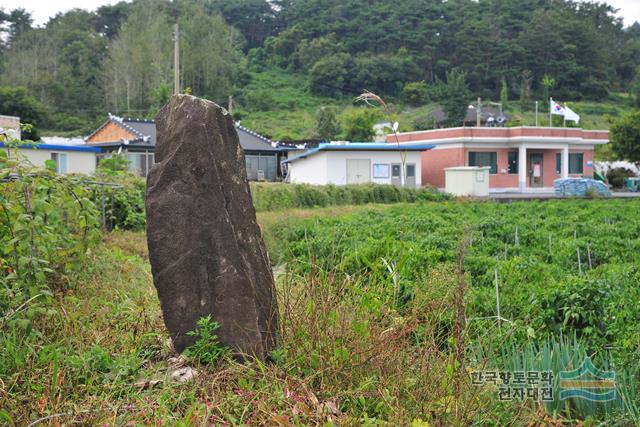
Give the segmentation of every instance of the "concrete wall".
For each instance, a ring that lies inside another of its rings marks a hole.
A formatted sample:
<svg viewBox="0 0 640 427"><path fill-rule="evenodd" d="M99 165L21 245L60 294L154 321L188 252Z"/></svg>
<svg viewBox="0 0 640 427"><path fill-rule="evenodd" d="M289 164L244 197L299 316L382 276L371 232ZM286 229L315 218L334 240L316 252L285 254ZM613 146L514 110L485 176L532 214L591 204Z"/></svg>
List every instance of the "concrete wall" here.
<svg viewBox="0 0 640 427"><path fill-rule="evenodd" d="M319 152L309 157L296 160L288 164L289 173L288 178L291 183L302 183L316 185L327 185L327 152Z"/></svg>
<svg viewBox="0 0 640 427"><path fill-rule="evenodd" d="M51 160L51 153L59 153L67 155L67 173L91 174L96 172L96 153L92 152L64 151L60 151L45 149L32 149L20 148L19 150L22 156L26 157L35 167L45 167L45 160Z"/></svg>
<svg viewBox="0 0 640 427"><path fill-rule="evenodd" d="M371 183L384 184L391 184L391 164L401 163L401 152L367 151L323 151L306 158L294 161L289 164L289 181L293 183L304 183L318 185L332 184L337 185L347 185L347 159L365 159L370 160L371 169L370 173ZM422 186L422 169L421 152L403 152L406 164L415 164L416 170L416 187ZM373 178L373 164L389 164L389 178Z"/></svg>

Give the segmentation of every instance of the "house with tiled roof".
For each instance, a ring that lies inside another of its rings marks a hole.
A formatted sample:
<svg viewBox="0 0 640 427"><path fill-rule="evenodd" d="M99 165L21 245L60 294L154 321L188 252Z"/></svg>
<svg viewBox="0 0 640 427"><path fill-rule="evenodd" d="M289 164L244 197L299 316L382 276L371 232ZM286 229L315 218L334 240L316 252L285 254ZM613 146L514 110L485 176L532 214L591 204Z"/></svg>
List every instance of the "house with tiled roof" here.
<svg viewBox="0 0 640 427"><path fill-rule="evenodd" d="M156 142L156 129L154 120L124 118L109 114L108 120L104 123L86 139L86 143L101 148L103 152L100 156L107 156L114 152L126 154L130 162L130 168L145 177L155 161L154 155ZM257 180L276 181L281 175L279 166L281 160L286 154L286 150L279 148L277 144L265 137L242 126L237 122L236 127L240 144L244 150L247 170L247 176L249 180Z"/></svg>

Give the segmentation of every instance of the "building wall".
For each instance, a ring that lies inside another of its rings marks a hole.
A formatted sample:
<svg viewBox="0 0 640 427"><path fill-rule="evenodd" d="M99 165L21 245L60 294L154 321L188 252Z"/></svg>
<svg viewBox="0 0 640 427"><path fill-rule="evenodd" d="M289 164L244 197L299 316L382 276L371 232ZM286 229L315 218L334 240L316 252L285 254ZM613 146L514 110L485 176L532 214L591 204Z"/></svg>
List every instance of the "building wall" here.
<svg viewBox="0 0 640 427"><path fill-rule="evenodd" d="M45 167L45 161L51 159L51 153L61 153L67 155L67 173L91 174L96 172L96 153L92 152L64 151L60 151L45 149L30 149L22 148L18 150L24 156L36 167Z"/></svg>
<svg viewBox="0 0 640 427"><path fill-rule="evenodd" d="M497 152L497 173L490 175L490 188L518 188L518 174L508 174L508 153L512 151L517 152L517 147L511 148L465 148L459 146L450 148L437 148L422 153L422 180L424 184L429 184L441 189L445 189L445 174L444 169L448 167L468 166L468 152ZM553 187L554 181L562 176L556 172L556 153L561 153L561 150L553 149L539 149L529 148L526 153L539 152L543 153L543 187ZM593 163L594 150L592 146L585 148L570 148L569 153L583 153L583 174L570 174L570 177L593 177L593 166L588 166L589 162Z"/></svg>
<svg viewBox="0 0 640 427"><path fill-rule="evenodd" d="M327 152L320 152L316 154L306 158L299 159L288 164L289 172L288 178L291 183L303 183L315 185L327 185Z"/></svg>
<svg viewBox="0 0 640 427"><path fill-rule="evenodd" d="M360 151L323 151L304 159L300 159L289 164L289 180L293 183L303 183L319 185L333 184L338 185L347 185L347 159L369 159L371 167L370 174L372 183L383 184L391 184L391 164L402 163L400 152ZM405 152L406 157L405 164L415 164L416 170L416 187L422 186L422 164L420 152ZM373 164L389 164L389 178L373 178Z"/></svg>
<svg viewBox="0 0 640 427"><path fill-rule="evenodd" d="M438 188L445 188L445 168L466 165L465 152L462 147L445 148L437 147L433 149L423 152L421 157L422 183L432 185Z"/></svg>
<svg viewBox="0 0 640 427"><path fill-rule="evenodd" d="M119 141L123 139L128 140L132 140L138 137L137 136L123 128L112 122L107 122L103 127L99 129L92 135L86 140L88 144L94 143L107 142L115 142Z"/></svg>

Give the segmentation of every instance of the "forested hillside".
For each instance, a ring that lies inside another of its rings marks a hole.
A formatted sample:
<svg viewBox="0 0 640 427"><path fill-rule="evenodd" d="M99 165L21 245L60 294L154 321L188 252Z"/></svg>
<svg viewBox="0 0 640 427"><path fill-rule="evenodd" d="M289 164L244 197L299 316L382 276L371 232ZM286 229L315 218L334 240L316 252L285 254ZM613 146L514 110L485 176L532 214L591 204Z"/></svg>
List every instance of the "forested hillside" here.
<svg viewBox="0 0 640 427"><path fill-rule="evenodd" d="M182 57L181 84L185 91L226 104L229 96L234 97L236 115L259 125L264 122L265 112L275 110L305 126L290 131L292 137L312 137L313 115L322 105L345 105L364 89L377 92L398 105L418 107L442 100L441 87L453 76L463 77L463 97L518 101L517 108L530 109L533 101L545 99L550 95L568 101L606 101L616 92L629 93L621 98L630 105L640 101L640 23L625 27L613 8L604 3L555 0L253 0L137 0L101 7L94 12L75 9L50 19L43 27L34 27L30 16L22 10L0 12L3 33L0 49L0 114L17 114L44 130L86 133L109 112L131 116L153 116L171 93L173 81L173 23L179 23ZM271 125L261 131L280 137ZM277 83L261 76L276 76ZM306 115L295 116L299 109Z"/></svg>

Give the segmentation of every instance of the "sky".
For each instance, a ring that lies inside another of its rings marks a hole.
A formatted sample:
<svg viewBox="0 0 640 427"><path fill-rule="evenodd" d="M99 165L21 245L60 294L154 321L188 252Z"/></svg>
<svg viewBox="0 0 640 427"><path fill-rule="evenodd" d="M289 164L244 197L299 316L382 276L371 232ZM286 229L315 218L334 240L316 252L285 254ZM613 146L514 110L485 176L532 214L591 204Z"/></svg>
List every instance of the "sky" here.
<svg viewBox="0 0 640 427"><path fill-rule="evenodd" d="M75 8L80 8L94 10L101 5L117 3L117 0L0 0L0 7L9 10L21 7L32 13L36 24L40 25L44 23L58 12L63 12ZM620 9L619 15L623 17L625 26L628 26L637 21L640 22L640 0L605 0L610 4L616 8Z"/></svg>

